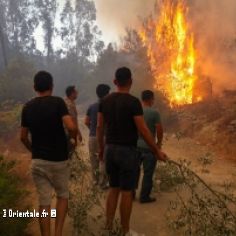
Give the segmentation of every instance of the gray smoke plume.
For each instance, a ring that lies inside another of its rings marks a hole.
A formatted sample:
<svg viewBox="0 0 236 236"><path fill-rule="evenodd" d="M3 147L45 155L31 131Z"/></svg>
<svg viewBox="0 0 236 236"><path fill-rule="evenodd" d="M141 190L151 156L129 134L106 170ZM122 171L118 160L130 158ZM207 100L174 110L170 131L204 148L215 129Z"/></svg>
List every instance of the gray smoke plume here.
<svg viewBox="0 0 236 236"><path fill-rule="evenodd" d="M139 23L139 17L145 17L152 12L155 0L101 0L95 0L97 11L97 17L98 23L104 34L105 41L114 41L118 42L120 37L124 34L125 28L130 27L138 27Z"/></svg>
<svg viewBox="0 0 236 236"><path fill-rule="evenodd" d="M197 50L198 64L202 74L210 77L213 84L213 88L215 92L220 92L225 89L236 89L236 13L236 0L193 0L189 2L189 18L192 25L192 29L196 37L195 40Z"/></svg>

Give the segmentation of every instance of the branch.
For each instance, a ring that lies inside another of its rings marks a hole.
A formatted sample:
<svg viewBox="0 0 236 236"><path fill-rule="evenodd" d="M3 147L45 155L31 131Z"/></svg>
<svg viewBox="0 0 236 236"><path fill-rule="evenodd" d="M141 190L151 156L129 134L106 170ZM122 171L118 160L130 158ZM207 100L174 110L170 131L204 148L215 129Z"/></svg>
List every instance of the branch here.
<svg viewBox="0 0 236 236"><path fill-rule="evenodd" d="M201 178L193 171L187 167L184 166L177 162L172 160L168 160L169 165L170 164L173 164L179 167L179 168L181 172L181 173L185 179L186 179L181 170L183 169L181 168L185 168L185 170L186 170L196 178L198 179L200 183L201 183L216 197L220 202L228 211L232 217L233 217L235 221L236 219L236 217L232 212L227 206L220 196L218 195L219 193L214 190ZM189 184L188 186L190 187Z"/></svg>

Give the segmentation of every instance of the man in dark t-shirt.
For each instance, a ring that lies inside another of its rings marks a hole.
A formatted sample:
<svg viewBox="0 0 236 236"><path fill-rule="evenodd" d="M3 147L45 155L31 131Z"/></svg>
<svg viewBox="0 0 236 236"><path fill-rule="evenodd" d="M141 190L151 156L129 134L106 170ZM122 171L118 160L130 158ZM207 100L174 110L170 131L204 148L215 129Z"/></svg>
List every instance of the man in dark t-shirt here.
<svg viewBox="0 0 236 236"><path fill-rule="evenodd" d="M152 135L146 125L144 120L142 107L140 101L136 98L129 94L132 83L132 77L131 72L127 67L117 69L114 82L117 87L117 92L111 94L101 101L99 108L97 129L97 133L99 145L99 155L105 158L106 168L109 180L110 188L107 200L106 219L107 217L106 225L107 229L111 230L120 193L121 195L120 208L121 226L125 235L132 235L129 225L132 207L132 203L133 199L132 192L135 188L137 175L139 166L139 160L136 149L138 138L138 132L141 134L153 152L155 156L161 160L166 160L165 154L159 150ZM105 148L103 139L104 135L104 127L106 127L105 132L106 142L106 146Z"/></svg>
<svg viewBox="0 0 236 236"><path fill-rule="evenodd" d="M92 175L95 186L97 184L99 184L103 190L107 188L107 177L105 173L104 162L103 160L99 160L98 153L98 149L96 133L97 123L97 118L98 110L101 99L108 95L111 87L105 84L99 84L96 89L96 93L98 98L97 102L90 105L87 111L85 119L85 124L89 129L89 153L92 170Z"/></svg>
<svg viewBox="0 0 236 236"><path fill-rule="evenodd" d="M76 126L68 112L65 102L61 98L52 96L53 80L52 76L47 72L41 71L36 74L34 78L34 88L38 95L37 97L26 103L22 110L21 127L21 140L25 146L32 154L32 175L39 197L39 210L40 214L44 211L49 213L48 217L44 218L39 218L40 227L41 231L41 235L50 235L50 213L51 206L52 190L55 190L57 197L57 203L56 212L57 210L55 229L55 235L62 235L62 230L67 210L69 193L68 188L69 173L68 160L68 152L66 135L64 129L64 125L70 132L71 138L74 138L75 144L77 132Z"/></svg>

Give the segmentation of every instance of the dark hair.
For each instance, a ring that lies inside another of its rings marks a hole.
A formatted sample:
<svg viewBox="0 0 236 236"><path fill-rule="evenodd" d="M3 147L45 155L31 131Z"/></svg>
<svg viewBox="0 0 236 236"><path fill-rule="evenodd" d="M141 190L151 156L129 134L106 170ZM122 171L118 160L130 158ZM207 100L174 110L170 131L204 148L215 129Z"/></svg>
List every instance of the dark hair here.
<svg viewBox="0 0 236 236"><path fill-rule="evenodd" d="M128 85L129 83L132 79L132 74L129 68L125 67L121 67L123 68L118 68L115 74L115 78L117 82L118 85L122 87Z"/></svg>
<svg viewBox="0 0 236 236"><path fill-rule="evenodd" d="M153 99L154 99L154 93L150 90L146 90L144 91L143 91L141 96L143 101L149 101Z"/></svg>
<svg viewBox="0 0 236 236"><path fill-rule="evenodd" d="M96 93L98 97L98 98L102 98L109 94L110 88L110 86L105 84L99 84L96 89Z"/></svg>
<svg viewBox="0 0 236 236"><path fill-rule="evenodd" d="M69 86L67 87L65 92L67 97L70 97L76 90L75 86Z"/></svg>
<svg viewBox="0 0 236 236"><path fill-rule="evenodd" d="M53 78L51 74L45 71L39 71L34 77L34 87L35 91L40 92L44 92L50 90L52 90L53 86Z"/></svg>

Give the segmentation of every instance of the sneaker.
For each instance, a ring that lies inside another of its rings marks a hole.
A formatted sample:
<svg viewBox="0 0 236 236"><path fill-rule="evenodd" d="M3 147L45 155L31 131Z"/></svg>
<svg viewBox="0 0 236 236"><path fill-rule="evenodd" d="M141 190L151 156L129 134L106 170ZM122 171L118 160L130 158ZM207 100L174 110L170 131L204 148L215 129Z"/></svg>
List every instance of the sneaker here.
<svg viewBox="0 0 236 236"><path fill-rule="evenodd" d="M129 231L129 232L124 235L127 236L146 236L144 234L140 234L132 230Z"/></svg>
<svg viewBox="0 0 236 236"><path fill-rule="evenodd" d="M140 199L140 203L144 204L147 203L151 203L156 201L156 198L149 197L145 199Z"/></svg>

